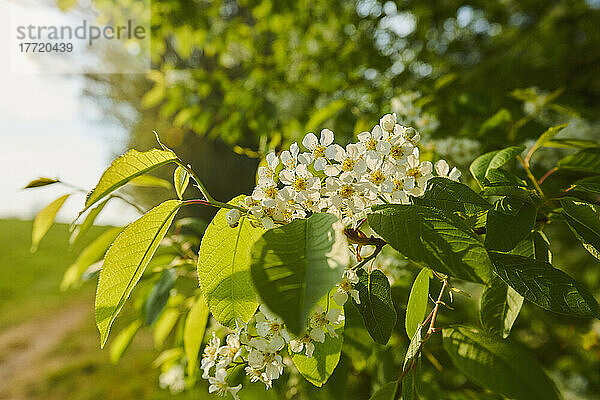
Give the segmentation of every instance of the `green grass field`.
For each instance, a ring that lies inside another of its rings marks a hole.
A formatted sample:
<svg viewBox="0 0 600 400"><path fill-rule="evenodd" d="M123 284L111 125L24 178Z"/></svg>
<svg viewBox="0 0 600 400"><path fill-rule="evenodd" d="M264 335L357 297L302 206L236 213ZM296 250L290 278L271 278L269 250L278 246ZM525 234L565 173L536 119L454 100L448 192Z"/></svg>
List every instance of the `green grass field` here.
<svg viewBox="0 0 600 400"><path fill-rule="evenodd" d="M68 247L68 226L62 223L53 226L35 254L30 253L31 222L12 220L0 220L0 241L2 250L0 254L0 399L34 399L47 400L62 399L77 400L100 399L121 400L137 398L150 400L161 399L192 399L207 398L206 392L198 390L174 396L158 387L158 370L152 368L151 363L158 353L153 348L150 332L146 330L137 335L129 350L118 365L112 365L109 361L108 350L100 350L98 335L94 321L93 310L94 284L90 282L78 289L62 292L58 288L63 272L77 256L79 250L85 243L73 249ZM88 242L100 233L103 228L94 228L89 234Z"/></svg>
<svg viewBox="0 0 600 400"><path fill-rule="evenodd" d="M0 254L0 327L6 327L41 315L68 301L93 293L93 289L89 287L84 287L80 289L67 292L60 292L58 287L64 271L76 257L79 250L89 242L89 238L95 237L103 229L94 227L84 242L70 250L68 243L68 226L63 224L58 224L52 228L42 242L37 252L32 254L29 250L31 242L31 222L16 220L0 220L0 241L2 250Z"/></svg>

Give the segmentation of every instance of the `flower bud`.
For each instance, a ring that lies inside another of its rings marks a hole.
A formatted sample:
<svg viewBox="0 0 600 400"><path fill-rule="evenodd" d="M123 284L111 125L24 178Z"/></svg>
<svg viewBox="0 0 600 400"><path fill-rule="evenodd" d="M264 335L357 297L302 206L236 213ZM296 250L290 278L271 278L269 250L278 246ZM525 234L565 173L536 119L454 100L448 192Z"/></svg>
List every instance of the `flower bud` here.
<svg viewBox="0 0 600 400"><path fill-rule="evenodd" d="M232 209L227 212L226 216L226 220L230 227L236 227L241 216L240 210L236 209Z"/></svg>
<svg viewBox="0 0 600 400"><path fill-rule="evenodd" d="M409 139L409 140L413 138L417 135L417 131L413 128L411 127L407 127L404 132L404 134L405 138Z"/></svg>
<svg viewBox="0 0 600 400"><path fill-rule="evenodd" d="M388 132L392 132L394 129L396 122L396 116L392 114L386 114L381 118L380 122L381 128Z"/></svg>

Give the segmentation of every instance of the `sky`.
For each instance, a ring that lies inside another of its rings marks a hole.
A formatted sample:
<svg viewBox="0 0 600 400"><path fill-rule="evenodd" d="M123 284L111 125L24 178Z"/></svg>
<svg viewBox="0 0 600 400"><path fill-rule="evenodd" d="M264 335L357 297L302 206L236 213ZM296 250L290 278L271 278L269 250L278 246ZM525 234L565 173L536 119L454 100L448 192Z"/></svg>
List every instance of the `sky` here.
<svg viewBox="0 0 600 400"><path fill-rule="evenodd" d="M53 185L45 188L21 190L29 181L40 176L55 178L89 189L96 184L103 171L118 154L124 152L127 135L124 128L107 119L91 101L81 95L84 84L82 75L55 74L45 73L37 61L27 61L29 73L19 73L11 70L10 56L11 52L11 7L21 7L8 0L0 0L0 36L0 218L31 219L37 212L54 199L68 192L66 188ZM105 209L98 219L100 224L124 224L133 219L137 214L128 206L115 203ZM84 194L70 196L56 219L70 223L83 206ZM54 12L41 8L37 8L35 13Z"/></svg>

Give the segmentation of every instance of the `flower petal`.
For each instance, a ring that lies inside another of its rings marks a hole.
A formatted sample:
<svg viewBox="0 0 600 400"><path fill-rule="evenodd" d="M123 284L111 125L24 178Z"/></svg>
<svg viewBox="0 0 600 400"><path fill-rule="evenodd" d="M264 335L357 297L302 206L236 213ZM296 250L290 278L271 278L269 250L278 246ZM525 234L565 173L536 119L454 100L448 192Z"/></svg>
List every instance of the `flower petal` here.
<svg viewBox="0 0 600 400"><path fill-rule="evenodd" d="M461 171L454 167L448 176L451 180L458 181L461 176Z"/></svg>
<svg viewBox="0 0 600 400"><path fill-rule="evenodd" d="M448 163L444 160L443 159L436 162L435 167L436 173L440 176L444 177L448 176L449 171L449 167Z"/></svg>
<svg viewBox="0 0 600 400"><path fill-rule="evenodd" d="M348 298L348 294L338 289L333 295L333 299L338 305L343 306L346 302Z"/></svg>
<svg viewBox="0 0 600 400"><path fill-rule="evenodd" d="M332 143L333 143L334 138L334 134L331 130L327 129L323 129L321 132L320 143L323 146L328 146Z"/></svg>
<svg viewBox="0 0 600 400"><path fill-rule="evenodd" d="M314 133L310 132L311 133L306 134L302 142L303 146L308 149L312 151L318 144L318 140Z"/></svg>

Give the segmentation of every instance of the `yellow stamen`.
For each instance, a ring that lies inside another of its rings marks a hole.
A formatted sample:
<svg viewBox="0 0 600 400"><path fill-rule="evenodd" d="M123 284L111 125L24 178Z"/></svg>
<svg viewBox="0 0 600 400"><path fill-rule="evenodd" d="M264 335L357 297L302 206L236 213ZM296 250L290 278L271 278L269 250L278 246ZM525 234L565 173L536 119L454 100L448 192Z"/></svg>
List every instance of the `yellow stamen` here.
<svg viewBox="0 0 600 400"><path fill-rule="evenodd" d="M377 146L377 140L376 140L373 138L371 138L367 143L366 147L367 147L368 150L375 150Z"/></svg>
<svg viewBox="0 0 600 400"><path fill-rule="evenodd" d="M339 190L338 192L341 197L347 199L351 198L354 193L354 188L350 185L343 185Z"/></svg>
<svg viewBox="0 0 600 400"><path fill-rule="evenodd" d="M325 147L321 145L317 145L313 151L313 154L315 158L323 157L325 154L326 147L325 149Z"/></svg>
<svg viewBox="0 0 600 400"><path fill-rule="evenodd" d="M385 176L383 174L380 170L376 170L371 173L370 179L374 184L379 185L385 180Z"/></svg>
<svg viewBox="0 0 600 400"><path fill-rule="evenodd" d="M343 161L342 166L342 170L347 171L349 171L353 170L355 163L355 161L349 158L347 158Z"/></svg>
<svg viewBox="0 0 600 400"><path fill-rule="evenodd" d="M295 190L302 191L306 190L307 188L307 178L297 177L296 178L292 184L292 186Z"/></svg>

